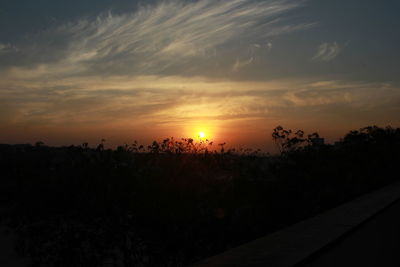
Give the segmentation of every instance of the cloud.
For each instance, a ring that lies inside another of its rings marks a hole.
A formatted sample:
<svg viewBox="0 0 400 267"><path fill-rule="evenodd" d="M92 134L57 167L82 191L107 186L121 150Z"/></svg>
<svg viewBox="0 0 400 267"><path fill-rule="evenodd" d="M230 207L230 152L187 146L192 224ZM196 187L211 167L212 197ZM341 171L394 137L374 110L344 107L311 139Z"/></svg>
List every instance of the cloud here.
<svg viewBox="0 0 400 267"><path fill-rule="evenodd" d="M214 0L192 1L172 0L170 1L159 1L154 4L141 6L134 12L116 15L111 13L99 16L93 19L83 19L49 29L36 36L27 44L21 44L22 48L18 58L14 58L12 65L29 67L47 64L52 71L59 69L64 73L67 71L73 74L85 75L100 74L104 75L125 74L138 75L183 74L189 71L199 74L201 68L205 69L214 64L213 58L219 57L223 62L226 55L243 49L243 45L247 46L255 41L263 43L270 49L271 45L265 40L269 37L284 34L313 27L312 23L292 24L282 18L285 13L300 6L300 1L284 0L255 1L251 0L234 0L230 1ZM227 64L226 69L231 69ZM196 59L196 65L192 64Z"/></svg>
<svg viewBox="0 0 400 267"><path fill-rule="evenodd" d="M253 63L256 59L257 56L258 58L257 52L258 54L259 50L263 49L269 53L272 48L272 44L271 42L267 42L267 43L263 45L255 43L248 46L247 52L246 56L248 57L245 59L238 59L238 57L232 67L232 72L237 72L241 69Z"/></svg>
<svg viewBox="0 0 400 267"><path fill-rule="evenodd" d="M330 43L325 42L318 47L317 52L313 58L312 59L312 60L317 61L321 61L328 62L334 59L341 53L343 49L346 45L340 45L336 42Z"/></svg>
<svg viewBox="0 0 400 267"><path fill-rule="evenodd" d="M10 46L11 45L7 44L0 43L0 52L2 52L8 49Z"/></svg>
<svg viewBox="0 0 400 267"><path fill-rule="evenodd" d="M215 125L215 129L226 130L241 127L246 130L237 129L226 137L251 129L255 131L264 125L274 126L280 124L288 125L295 124L300 126L328 124L349 128L348 123L369 124L375 113L380 115L373 123L378 124L385 120L394 121L399 111L400 89L394 85L386 83L376 83L333 80L301 80L243 81L218 80L200 76L196 77L149 75L80 76L76 75L68 76L56 73L48 79L43 79L43 75L48 75L49 70L44 67L39 73L31 74L20 69L14 69L6 73L0 73L0 122L4 130L0 136L1 142L17 142L16 136L27 134L19 140L43 139L51 135L64 137L56 144L64 144L73 141L67 141L75 132L77 142L85 142L85 132L96 140L103 138L115 140L117 134L123 140L158 138L162 136L186 136L197 125Z"/></svg>
<svg viewBox="0 0 400 267"><path fill-rule="evenodd" d="M254 58L252 57L246 60L242 61L241 61L237 59L235 63L232 68L233 71L236 72L237 72L242 68L250 64L254 61Z"/></svg>
<svg viewBox="0 0 400 267"><path fill-rule="evenodd" d="M198 120L220 120L224 118L230 121L255 118L263 119L274 118L287 119L287 115L298 116L308 110L316 112L312 117L318 118L337 113L337 105L371 112L393 108L400 98L399 89L390 84L328 80L284 80L251 82L239 81L223 81L211 80L204 77L156 76L115 76L106 78L98 77L70 77L57 80L43 81L30 78L16 82L12 79L0 76L0 106L7 107L8 112L0 114L0 121L21 125L50 126L48 125L79 127L90 124L94 127L116 123L123 125L139 125L143 123L159 124L168 121L179 121L184 124Z"/></svg>
<svg viewBox="0 0 400 267"><path fill-rule="evenodd" d="M10 44L8 44L0 43L0 55L14 51L18 51L16 50L18 49Z"/></svg>

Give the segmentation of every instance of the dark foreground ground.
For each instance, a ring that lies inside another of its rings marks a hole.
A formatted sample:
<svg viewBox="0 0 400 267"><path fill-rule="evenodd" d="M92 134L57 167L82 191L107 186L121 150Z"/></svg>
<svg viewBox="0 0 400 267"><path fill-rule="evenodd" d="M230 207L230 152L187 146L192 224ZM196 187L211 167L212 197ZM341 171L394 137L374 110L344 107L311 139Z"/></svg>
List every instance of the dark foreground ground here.
<svg viewBox="0 0 400 267"><path fill-rule="evenodd" d="M353 266L374 267L384 266L387 267L396 267L400 266L400 201L398 201L379 214L356 229L350 234L327 248L317 255L298 267L349 267Z"/></svg>
<svg viewBox="0 0 400 267"><path fill-rule="evenodd" d="M324 266L398 266L400 243L399 235L400 231L399 218L400 183L395 183L367 194L337 207L265 236L194 264L193 267L235 266L258 267L289 267Z"/></svg>
<svg viewBox="0 0 400 267"><path fill-rule="evenodd" d="M115 150L105 149L101 144L95 148L90 148L86 145L54 148L39 143L35 145L0 145L0 223L13 231L16 241L15 252L22 258L27 258L33 266L183 266L234 247L329 209L365 193L396 181L399 177L395 175L400 157L400 129L368 127L348 133L339 144L334 145L323 145L316 142L318 136L312 135L302 141L300 134L290 138L290 132L279 130L274 137L282 152L280 156L268 157L246 151L218 151L209 151L206 144L194 143L192 139L174 140L168 139L145 148L137 145L122 146Z"/></svg>

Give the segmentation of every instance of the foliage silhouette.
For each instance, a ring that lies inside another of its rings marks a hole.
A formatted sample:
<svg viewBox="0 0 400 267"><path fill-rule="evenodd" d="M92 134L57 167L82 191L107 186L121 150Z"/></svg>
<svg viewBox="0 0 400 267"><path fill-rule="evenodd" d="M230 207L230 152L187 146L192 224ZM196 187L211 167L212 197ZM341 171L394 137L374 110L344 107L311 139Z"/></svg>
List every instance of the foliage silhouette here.
<svg viewBox="0 0 400 267"><path fill-rule="evenodd" d="M0 145L0 165L2 172L0 180L0 206L2 222L12 228L18 235L17 251L31 259L31 266L182 266L248 241L335 206L359 195L394 181L399 177L392 175L400 158L400 128L369 126L356 131L351 131L336 145L316 145L319 135L315 133L307 136L301 131L294 132L277 127L271 135L283 154L279 156L265 156L257 151L245 150L226 150L222 143L218 151L214 150L211 142L169 138L144 146L137 143L123 145L114 150L104 148L105 139L93 150L86 142L79 146L59 147L20 145Z"/></svg>
<svg viewBox="0 0 400 267"><path fill-rule="evenodd" d="M304 131L298 130L293 133L291 129L287 130L281 126L277 126L273 131L272 138L278 150L281 154L285 154L293 152L301 149L305 146L318 146L321 139L318 133L313 133L308 135L307 138L304 138Z"/></svg>

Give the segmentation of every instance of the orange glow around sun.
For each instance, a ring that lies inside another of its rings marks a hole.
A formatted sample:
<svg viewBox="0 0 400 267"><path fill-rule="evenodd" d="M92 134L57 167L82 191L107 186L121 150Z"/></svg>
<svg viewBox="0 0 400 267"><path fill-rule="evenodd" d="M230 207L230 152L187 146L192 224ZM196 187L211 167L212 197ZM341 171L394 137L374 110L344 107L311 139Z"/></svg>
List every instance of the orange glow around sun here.
<svg viewBox="0 0 400 267"><path fill-rule="evenodd" d="M205 141L206 140L214 141L216 140L212 140L216 137L216 129L217 129L214 124L214 123L206 121L195 121L193 122L188 124L184 126L183 133L183 135L192 138L196 140L201 140Z"/></svg>

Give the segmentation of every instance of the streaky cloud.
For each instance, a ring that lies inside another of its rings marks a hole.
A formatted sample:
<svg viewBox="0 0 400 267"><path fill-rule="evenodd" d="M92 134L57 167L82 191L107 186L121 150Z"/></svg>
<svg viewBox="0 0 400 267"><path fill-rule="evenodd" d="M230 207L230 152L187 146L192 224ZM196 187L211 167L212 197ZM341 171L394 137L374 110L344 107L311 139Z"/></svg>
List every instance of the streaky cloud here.
<svg viewBox="0 0 400 267"><path fill-rule="evenodd" d="M0 43L0 55L12 52L18 51L18 49L14 46L8 43Z"/></svg>
<svg viewBox="0 0 400 267"><path fill-rule="evenodd" d="M337 57L342 51L347 44L343 45L339 45L336 41L332 43L330 43L326 42L321 44L318 48L316 53L312 59L312 60L317 61L322 61L327 62L331 61Z"/></svg>
<svg viewBox="0 0 400 267"><path fill-rule="evenodd" d="M51 73L57 72L57 68L68 75L126 74L137 75L182 74L189 68L198 73L209 64L214 64L211 59L217 55L242 49L243 40L247 40L247 45L257 42L266 43L269 50L271 46L267 38L313 27L313 23L292 24L281 18L284 14L300 6L303 1L283 0L255 1L251 0L234 0L230 1L214 0L192 1L170 0L141 6L135 11L118 15L110 13L102 15L92 19L87 18L67 23L45 31L41 35L35 37L34 44L25 46L20 55L22 64L18 65L18 60L13 62L14 66L21 67L39 64L50 64ZM229 71L233 63L226 63L225 67ZM193 67L194 60L199 63ZM25 62L28 57L30 62Z"/></svg>
<svg viewBox="0 0 400 267"><path fill-rule="evenodd" d="M254 58L252 57L248 59L243 61L239 60L236 60L236 61L232 68L234 72L236 72L240 70L242 68L250 64L254 61Z"/></svg>

